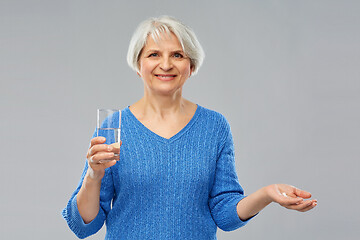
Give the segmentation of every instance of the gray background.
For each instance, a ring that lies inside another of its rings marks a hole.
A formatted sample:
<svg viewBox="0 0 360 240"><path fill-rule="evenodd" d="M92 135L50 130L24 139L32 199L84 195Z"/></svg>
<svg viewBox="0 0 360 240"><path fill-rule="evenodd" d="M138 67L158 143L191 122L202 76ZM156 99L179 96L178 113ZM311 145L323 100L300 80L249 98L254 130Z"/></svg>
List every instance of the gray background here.
<svg viewBox="0 0 360 240"><path fill-rule="evenodd" d="M1 160L0 235L2 239L76 239L60 215L79 179L82 171L89 142L95 125L97 108L123 108L139 99L143 92L142 82L126 63L127 48L131 35L139 22L151 16L166 14L177 17L194 29L206 52L204 64L197 75L189 79L184 88L184 96L194 102L224 114L231 124L236 148L237 170L240 181L247 194L271 183L288 183L310 191L319 203L317 208L307 213L294 212L273 204L265 209L245 227L232 232L218 231L218 239L357 239L360 234L359 188L360 96L360 64L359 1L183 1L102 1L84 0L70 1L0 0L0 11L1 145ZM97 235L88 239L103 239L105 232L104 227Z"/></svg>

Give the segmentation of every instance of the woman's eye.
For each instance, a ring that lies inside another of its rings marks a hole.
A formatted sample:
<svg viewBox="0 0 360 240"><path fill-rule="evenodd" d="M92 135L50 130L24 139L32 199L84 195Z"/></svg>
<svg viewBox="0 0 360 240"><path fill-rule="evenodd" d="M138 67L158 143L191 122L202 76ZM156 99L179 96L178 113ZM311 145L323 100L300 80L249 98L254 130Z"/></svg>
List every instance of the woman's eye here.
<svg viewBox="0 0 360 240"><path fill-rule="evenodd" d="M148 56L151 57L157 57L159 55L156 53L152 53Z"/></svg>
<svg viewBox="0 0 360 240"><path fill-rule="evenodd" d="M174 56L176 58L182 58L183 56L183 55L179 53L175 53Z"/></svg>

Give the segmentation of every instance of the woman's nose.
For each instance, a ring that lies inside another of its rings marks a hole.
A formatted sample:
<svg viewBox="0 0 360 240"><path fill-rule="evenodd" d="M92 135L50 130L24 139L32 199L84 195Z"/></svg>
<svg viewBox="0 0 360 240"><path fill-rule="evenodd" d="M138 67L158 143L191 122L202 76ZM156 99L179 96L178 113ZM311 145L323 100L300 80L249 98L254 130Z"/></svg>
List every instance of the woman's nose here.
<svg viewBox="0 0 360 240"><path fill-rule="evenodd" d="M173 66L172 67L172 63L169 57L165 57L163 58L162 59L160 64L160 68L164 71L168 71L171 70Z"/></svg>

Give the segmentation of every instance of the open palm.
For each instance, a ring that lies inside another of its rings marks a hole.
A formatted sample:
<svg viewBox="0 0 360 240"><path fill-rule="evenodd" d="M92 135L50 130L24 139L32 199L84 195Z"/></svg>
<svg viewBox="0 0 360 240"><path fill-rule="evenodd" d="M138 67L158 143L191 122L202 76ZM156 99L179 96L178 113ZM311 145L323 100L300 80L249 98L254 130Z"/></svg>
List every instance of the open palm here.
<svg viewBox="0 0 360 240"><path fill-rule="evenodd" d="M282 206L286 208L296 210L301 212L305 212L312 209L313 208L317 205L317 201L316 199L310 200L303 200L311 198L311 193L301 190L293 186L285 184L274 184L267 187L267 191L269 196L272 200L273 201L278 203Z"/></svg>

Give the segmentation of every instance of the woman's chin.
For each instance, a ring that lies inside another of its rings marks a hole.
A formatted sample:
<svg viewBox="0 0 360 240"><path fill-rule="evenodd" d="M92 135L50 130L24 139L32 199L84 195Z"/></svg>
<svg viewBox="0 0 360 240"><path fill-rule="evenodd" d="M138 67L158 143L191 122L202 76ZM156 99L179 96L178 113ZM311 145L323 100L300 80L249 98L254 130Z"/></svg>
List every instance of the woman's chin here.
<svg viewBox="0 0 360 240"><path fill-rule="evenodd" d="M152 93L154 93L151 95L168 96L173 96L178 93L182 94L181 93L181 88L175 88L164 87L160 88L152 89Z"/></svg>

